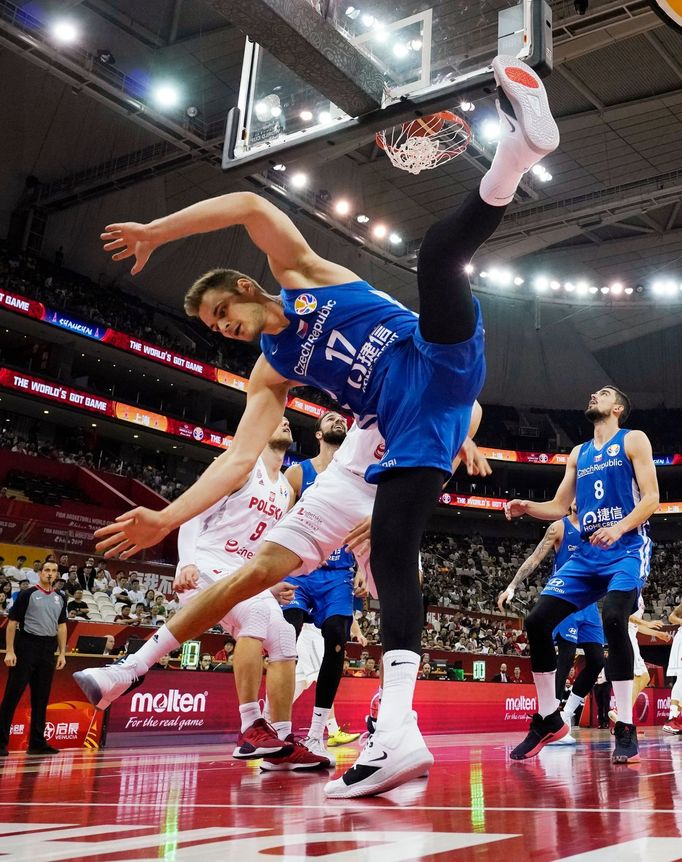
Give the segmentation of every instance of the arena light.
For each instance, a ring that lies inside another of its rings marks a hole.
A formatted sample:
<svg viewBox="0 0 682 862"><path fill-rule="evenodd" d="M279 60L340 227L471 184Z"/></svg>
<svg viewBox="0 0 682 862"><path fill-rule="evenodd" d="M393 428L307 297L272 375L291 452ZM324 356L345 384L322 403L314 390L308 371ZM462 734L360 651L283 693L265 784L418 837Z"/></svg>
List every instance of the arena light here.
<svg viewBox="0 0 682 862"><path fill-rule="evenodd" d="M544 276L536 276L533 282L534 288L538 291L543 292L547 290L549 286L549 280Z"/></svg>
<svg viewBox="0 0 682 862"><path fill-rule="evenodd" d="M310 122L313 118L313 113L309 110L306 109L301 111L299 115L301 120L305 122Z"/></svg>
<svg viewBox="0 0 682 862"><path fill-rule="evenodd" d="M387 237L388 231L387 227L380 223L375 225L372 231L373 236L378 239L383 239Z"/></svg>
<svg viewBox="0 0 682 862"><path fill-rule="evenodd" d="M349 201L345 199L342 199L337 201L334 205L334 210L337 214L342 216L346 216L350 213L351 207Z"/></svg>
<svg viewBox="0 0 682 862"><path fill-rule="evenodd" d="M290 181L292 186L297 189L301 189L305 187L308 182L308 178L306 174L298 172L291 176L291 180Z"/></svg>
<svg viewBox="0 0 682 862"><path fill-rule="evenodd" d="M423 45L422 40L417 38L410 41L409 45L410 49L416 52L421 50Z"/></svg>
<svg viewBox="0 0 682 862"><path fill-rule="evenodd" d="M483 279L487 279L488 277L488 272L484 270L480 272L480 277Z"/></svg>
<svg viewBox="0 0 682 862"><path fill-rule="evenodd" d="M576 288L576 293L579 295L587 295L589 286L586 282L582 281L577 283Z"/></svg>
<svg viewBox="0 0 682 862"><path fill-rule="evenodd" d="M286 170L286 165L282 163L278 163L274 165L273 166L273 170L279 172L285 172Z"/></svg>
<svg viewBox="0 0 682 862"><path fill-rule="evenodd" d="M572 282L568 281L569 282L565 282L564 287L565 290L570 293L575 291L575 286Z"/></svg>
<svg viewBox="0 0 682 862"><path fill-rule="evenodd" d="M513 279L512 273L508 270L501 270L498 275L498 279L497 280L500 285L504 287L508 287L512 283Z"/></svg>
<svg viewBox="0 0 682 862"><path fill-rule="evenodd" d="M665 295L670 296L675 296L677 293L677 283L671 280L667 280L664 285Z"/></svg>
<svg viewBox="0 0 682 862"><path fill-rule="evenodd" d="M460 111L468 113L475 111L475 107L474 103L467 100L463 100L460 104Z"/></svg>
<svg viewBox="0 0 682 862"><path fill-rule="evenodd" d="M589 292L592 294L594 294L598 293L598 288L595 286L590 286L589 288Z"/></svg>
<svg viewBox="0 0 682 862"><path fill-rule="evenodd" d="M560 290L561 286L560 282L554 279L550 281L550 285L551 289L555 291Z"/></svg>
<svg viewBox="0 0 682 862"><path fill-rule="evenodd" d="M324 110L318 114L318 122L323 125L328 124L331 120L331 112Z"/></svg>
<svg viewBox="0 0 682 862"><path fill-rule="evenodd" d="M156 85L152 91L152 97L158 107L168 109L176 107L180 100L180 93L178 88L171 82L164 82Z"/></svg>
<svg viewBox="0 0 682 862"><path fill-rule="evenodd" d="M398 42L393 46L393 53L395 57L399 59L403 59L408 56L409 52L409 48L404 43Z"/></svg>
<svg viewBox="0 0 682 862"><path fill-rule="evenodd" d="M367 224L370 220L369 216L363 213L361 213L356 216L356 221L360 224Z"/></svg>
<svg viewBox="0 0 682 862"><path fill-rule="evenodd" d="M603 286L600 288L600 292L604 295L608 295L610 292L610 288L607 286Z"/></svg>
<svg viewBox="0 0 682 862"><path fill-rule="evenodd" d="M389 235L389 242L394 245L398 245L398 244L402 243L402 238L399 234L395 232L391 232Z"/></svg>
<svg viewBox="0 0 682 862"><path fill-rule="evenodd" d="M369 29L375 24L375 17L370 14L365 14L361 16L361 21L364 26Z"/></svg>
<svg viewBox="0 0 682 862"><path fill-rule="evenodd" d="M619 295L623 293L623 286L621 282L613 282L610 286L611 293L615 295Z"/></svg>
<svg viewBox="0 0 682 862"><path fill-rule="evenodd" d="M465 273L469 275L473 274L474 270L474 266L470 263L469 263L465 265L464 269Z"/></svg>
<svg viewBox="0 0 682 862"><path fill-rule="evenodd" d="M524 279L518 275L514 277L513 282L515 286L520 286L524 284Z"/></svg>
<svg viewBox="0 0 682 862"><path fill-rule="evenodd" d="M76 42L79 36L79 29L73 21L66 19L61 19L54 22L51 29L54 39L63 44L72 44Z"/></svg>
<svg viewBox="0 0 682 862"><path fill-rule="evenodd" d="M627 287L623 290L625 294L630 295L633 293L633 288L631 287Z"/></svg>
<svg viewBox="0 0 682 862"><path fill-rule="evenodd" d="M499 121L488 119L483 122L481 129L484 139L489 142L493 142L499 139L501 131Z"/></svg>
<svg viewBox="0 0 682 862"><path fill-rule="evenodd" d="M355 20L360 14L360 10L350 4L345 11L345 15L351 19L351 20Z"/></svg>

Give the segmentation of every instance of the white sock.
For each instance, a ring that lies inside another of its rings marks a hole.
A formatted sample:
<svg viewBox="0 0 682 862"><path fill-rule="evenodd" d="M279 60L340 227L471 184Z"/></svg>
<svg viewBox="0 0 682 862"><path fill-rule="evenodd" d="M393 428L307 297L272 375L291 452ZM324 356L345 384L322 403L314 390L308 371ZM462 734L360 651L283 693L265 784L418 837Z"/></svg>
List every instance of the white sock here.
<svg viewBox="0 0 682 862"><path fill-rule="evenodd" d="M420 654L407 650L391 650L383 655L383 693L376 726L383 731L390 731L399 729L412 712L412 703L420 661Z"/></svg>
<svg viewBox="0 0 682 862"><path fill-rule="evenodd" d="M267 696L266 697L263 706L262 716L268 723L272 724L271 717L270 705Z"/></svg>
<svg viewBox="0 0 682 862"><path fill-rule="evenodd" d="M178 648L180 644L169 630L166 625L162 625L142 646L139 650L130 656L126 657L123 663L126 665L134 664L138 666L144 666L144 672L158 661L161 657Z"/></svg>
<svg viewBox="0 0 682 862"><path fill-rule="evenodd" d="M556 670L549 672L533 672L533 677L538 697L538 712L543 718L553 713L557 710L559 703L555 693L555 686Z"/></svg>
<svg viewBox="0 0 682 862"><path fill-rule="evenodd" d="M613 681L612 684L616 702L616 708L618 715L618 720L626 724L633 724L633 707L632 700L634 684L633 679L630 680L623 680Z"/></svg>
<svg viewBox="0 0 682 862"><path fill-rule="evenodd" d="M315 739L322 739L325 725L331 708L325 708L314 706L308 736Z"/></svg>
<svg viewBox="0 0 682 862"><path fill-rule="evenodd" d="M330 736L335 735L340 729L335 717L327 718L326 725L327 731Z"/></svg>
<svg viewBox="0 0 682 862"><path fill-rule="evenodd" d="M241 733L245 731L258 720L261 718L261 712L259 703L257 701L244 704L240 704L239 709L241 720Z"/></svg>
<svg viewBox="0 0 682 862"><path fill-rule="evenodd" d="M292 730L292 721L282 721L280 722L274 722L272 725L276 732L279 739L284 740L291 734Z"/></svg>
<svg viewBox="0 0 682 862"><path fill-rule="evenodd" d="M567 716L572 717L579 706L583 704L585 699L571 692L568 698L564 707L563 711Z"/></svg>
<svg viewBox="0 0 682 862"><path fill-rule="evenodd" d="M671 695L670 718L676 718L680 713L680 703L682 703L682 674L677 676L671 691Z"/></svg>

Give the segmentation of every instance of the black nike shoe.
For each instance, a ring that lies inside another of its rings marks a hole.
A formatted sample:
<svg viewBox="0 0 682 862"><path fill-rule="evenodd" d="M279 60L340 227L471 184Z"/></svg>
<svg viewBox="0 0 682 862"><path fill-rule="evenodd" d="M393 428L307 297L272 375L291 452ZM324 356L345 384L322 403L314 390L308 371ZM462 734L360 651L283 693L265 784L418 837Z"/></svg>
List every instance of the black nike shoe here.
<svg viewBox="0 0 682 862"><path fill-rule="evenodd" d="M509 754L512 760L524 760L536 756L547 744L563 738L570 730L563 720L559 708L544 719L538 712L533 715L529 732L524 740Z"/></svg>
<svg viewBox="0 0 682 862"><path fill-rule="evenodd" d="M617 764L640 763L640 758L638 748L637 729L634 724L626 724L617 720L614 730L615 742L615 746L612 756L612 763Z"/></svg>

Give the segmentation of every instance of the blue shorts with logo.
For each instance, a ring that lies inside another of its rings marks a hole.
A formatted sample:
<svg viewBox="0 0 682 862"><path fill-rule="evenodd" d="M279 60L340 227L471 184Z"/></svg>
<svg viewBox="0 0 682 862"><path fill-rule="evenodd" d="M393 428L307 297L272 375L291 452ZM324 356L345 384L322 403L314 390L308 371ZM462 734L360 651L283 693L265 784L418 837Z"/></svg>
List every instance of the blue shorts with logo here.
<svg viewBox="0 0 682 862"><path fill-rule="evenodd" d="M354 607L353 584L355 574L353 569L332 569L320 568L309 574L296 577L288 577L284 580L297 586L293 601L281 610L297 609L304 611L319 629L327 619L336 615L352 617Z"/></svg>
<svg viewBox="0 0 682 862"><path fill-rule="evenodd" d="M382 461L368 468L365 477L368 482L376 483L380 474L394 468L417 467L435 467L450 475L452 462L468 433L473 405L479 394L485 379L484 332L479 307L475 302L477 322L474 334L466 341L455 344L436 344L425 341L417 327L412 337L395 344L387 351L385 365L374 373L384 374L377 409L378 427L385 440L386 448Z"/></svg>
<svg viewBox="0 0 682 862"><path fill-rule="evenodd" d="M598 607L596 603L588 606L570 615L565 619L554 629L553 634L555 640L559 636L573 644L594 643L604 645L605 640L602 622Z"/></svg>
<svg viewBox="0 0 682 862"><path fill-rule="evenodd" d="M580 610L598 601L611 591L629 591L635 589L639 595L646 583L650 569L652 543L650 539L646 538L640 542L619 548L617 544L608 549L601 549L584 542L565 564L547 582L541 594L564 599Z"/></svg>

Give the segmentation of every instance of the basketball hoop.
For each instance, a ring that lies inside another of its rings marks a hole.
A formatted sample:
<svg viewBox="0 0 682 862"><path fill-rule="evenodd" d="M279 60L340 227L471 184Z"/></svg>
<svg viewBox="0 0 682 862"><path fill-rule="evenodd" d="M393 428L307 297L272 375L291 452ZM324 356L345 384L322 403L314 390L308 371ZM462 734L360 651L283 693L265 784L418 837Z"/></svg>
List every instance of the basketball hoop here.
<svg viewBox="0 0 682 862"><path fill-rule="evenodd" d="M399 169L415 174L432 169L453 159L465 151L472 137L471 128L465 120L449 111L444 111L407 122L376 134L376 145L384 150L392 164Z"/></svg>

